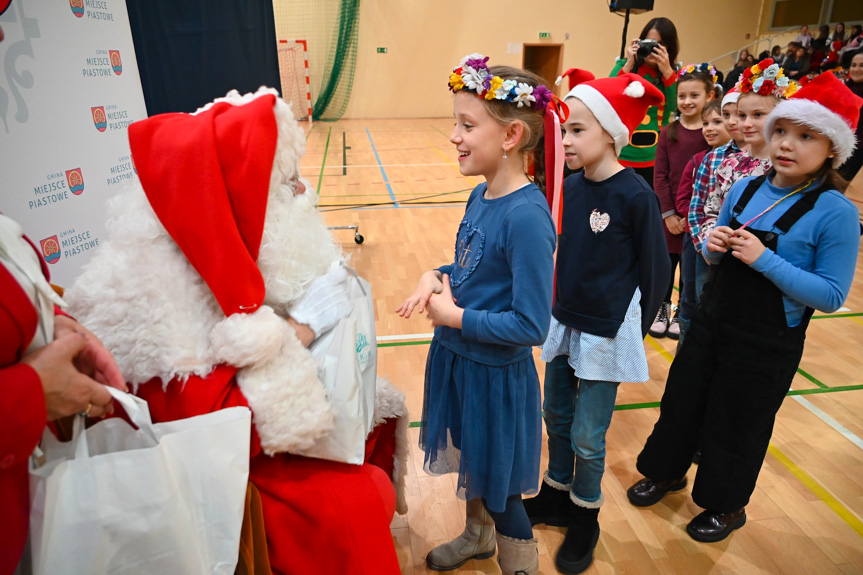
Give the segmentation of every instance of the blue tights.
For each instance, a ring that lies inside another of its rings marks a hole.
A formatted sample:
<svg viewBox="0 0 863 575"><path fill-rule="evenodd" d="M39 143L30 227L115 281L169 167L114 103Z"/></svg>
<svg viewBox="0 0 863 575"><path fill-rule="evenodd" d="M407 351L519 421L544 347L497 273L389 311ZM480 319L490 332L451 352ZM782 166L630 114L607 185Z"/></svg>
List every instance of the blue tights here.
<svg viewBox="0 0 863 575"><path fill-rule="evenodd" d="M516 494L507 498L506 506L503 512L495 512L488 508L487 502L483 499L483 503L487 511L494 521L496 530L503 535L516 539L533 539L533 533L531 524L523 505L521 495Z"/></svg>

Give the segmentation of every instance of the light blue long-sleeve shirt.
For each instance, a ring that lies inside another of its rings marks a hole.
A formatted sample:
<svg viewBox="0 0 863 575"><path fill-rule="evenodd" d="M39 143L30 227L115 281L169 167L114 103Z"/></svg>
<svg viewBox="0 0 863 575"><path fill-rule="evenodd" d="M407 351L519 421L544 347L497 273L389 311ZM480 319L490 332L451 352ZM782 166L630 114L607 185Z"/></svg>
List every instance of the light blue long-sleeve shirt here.
<svg viewBox="0 0 863 575"><path fill-rule="evenodd" d="M848 295L853 279L859 247L861 230L858 210L848 199L835 189L822 194L811 211L806 214L784 235L775 226L776 221L804 194L795 194L750 224L750 228L778 233L777 251L766 249L751 266L775 284L782 292L787 324L792 327L800 324L806 306L830 313L840 308ZM793 190L793 188L777 188L766 180L736 219L743 224ZM732 212L748 183L754 178L744 178L734 184L724 200L716 226L728 226ZM704 250L711 264L719 263L723 257L734 257L730 254Z"/></svg>

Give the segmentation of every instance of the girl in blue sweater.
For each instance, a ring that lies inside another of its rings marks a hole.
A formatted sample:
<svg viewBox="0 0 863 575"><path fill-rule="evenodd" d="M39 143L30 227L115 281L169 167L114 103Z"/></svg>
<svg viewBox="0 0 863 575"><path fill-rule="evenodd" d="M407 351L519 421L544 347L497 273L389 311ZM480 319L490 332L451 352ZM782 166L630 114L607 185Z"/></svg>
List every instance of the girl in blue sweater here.
<svg viewBox="0 0 863 575"><path fill-rule="evenodd" d="M836 175L832 165L841 165L854 150L854 132L863 102L829 72L814 79L787 100L778 104L767 118L765 129L773 170L764 176L736 181L725 198L717 222L706 243L705 256L711 261L710 276L686 338L669 372L659 420L638 459L637 468L645 477L627 491L632 504L645 507L659 501L666 493L683 489L701 429L701 457L692 492L694 502L705 509L688 524L687 533L702 543L720 541L746 522L745 508L752 493L767 450L777 412L788 391L802 356L805 332L814 307L832 313L842 305L852 284L859 244L860 229L858 209L841 193L845 183Z"/></svg>
<svg viewBox="0 0 863 575"><path fill-rule="evenodd" d="M460 173L487 179L473 190L457 233L454 262L423 274L415 292L395 311L407 319L418 305L420 313L427 312L436 330L427 359L420 445L425 451L424 469L431 474L458 472L458 495L467 500L466 531L453 541L434 548L425 559L432 570L453 570L473 558L488 558L494 554L496 538L502 573L539 574L536 540L521 501L521 493L536 492L541 438L539 383L531 348L545 341L550 317L556 234L544 193L544 163L535 153L544 149L543 114L552 96L535 74L503 66L487 67L487 59L475 53L465 58L451 75L449 85L454 94L455 126L450 139L459 152ZM534 158L535 176L532 182L525 170L529 156Z"/></svg>
<svg viewBox="0 0 863 575"><path fill-rule="evenodd" d="M549 463L539 495L524 502L532 523L568 526L568 533L556 556L556 567L563 573L581 573L590 565L599 535L598 511L604 500L600 487L605 463L605 436L612 417L620 381L645 381L649 378L643 339L665 292L670 270L659 203L648 183L631 168L620 165L618 155L644 117L647 108L662 101L662 93L638 74L625 74L578 84L565 98L571 113L563 125L566 162L570 169L584 168L583 172L569 176L564 183L563 208L551 325L548 338L543 345L542 360L546 360L544 414L548 436Z"/></svg>

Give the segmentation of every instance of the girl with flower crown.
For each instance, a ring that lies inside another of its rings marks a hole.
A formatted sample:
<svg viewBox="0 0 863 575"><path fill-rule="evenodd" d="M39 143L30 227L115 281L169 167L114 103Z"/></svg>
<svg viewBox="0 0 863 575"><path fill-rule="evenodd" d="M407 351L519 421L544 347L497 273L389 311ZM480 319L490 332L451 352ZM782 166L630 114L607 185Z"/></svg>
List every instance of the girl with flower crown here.
<svg viewBox="0 0 863 575"><path fill-rule="evenodd" d="M637 460L637 468L645 477L627 490L628 497L635 506L648 506L660 501L665 494L685 488L687 471L700 440L701 456L692 492L693 501L704 509L685 529L698 542L720 542L746 522L746 509L767 451L776 414L786 396L802 356L806 330L814 308L831 313L843 305L853 279L860 239L859 210L842 193L845 183L832 168L843 163L856 145L854 133L863 99L856 96L832 74L824 73L774 108L763 126L773 167L767 174L738 180L730 190L706 245L705 255L711 263L711 276L686 338L670 370L660 408L660 417Z"/></svg>
<svg viewBox="0 0 863 575"><path fill-rule="evenodd" d="M550 319L556 233L544 193L544 163L540 155L544 148L543 115L552 95L537 76L526 71L502 66L489 67L485 57L472 53L451 73L449 85L454 94L455 125L450 139L459 152L459 169L464 176L483 176L486 180L471 193L457 235L453 262L423 274L416 291L395 310L407 319L418 305L419 313L427 312L436 330L427 359L420 445L425 450L425 471L434 474L458 472L458 495L467 501L465 530L457 539L432 549L425 560L430 569L443 571L457 568L471 559L492 557L497 542L499 563L504 574L538 574L537 542L521 501L521 493L536 493L541 449L540 391L531 348L545 341ZM526 172L527 161L532 158L535 172L533 182Z"/></svg>
<svg viewBox="0 0 863 575"><path fill-rule="evenodd" d="M671 265L665 297L649 330L651 337L678 339L681 333L679 315L682 310L684 319L691 316L689 309L680 310L671 318L671 298L676 268L680 262L684 236L686 229L686 213L677 212L676 201L680 180L687 162L696 154L709 148L703 136L701 115L705 105L716 97L715 83L717 78L715 69L707 63L689 65L679 70L677 84L677 106L680 117L664 128L660 134L657 149L654 176L654 189L660 200L667 250ZM694 302L684 301L683 294L688 293L684 274L681 268L681 308L686 304L688 308L694 307Z"/></svg>
<svg viewBox="0 0 863 575"><path fill-rule="evenodd" d="M738 122L748 149L726 157L715 171L715 187L706 197L704 208L704 216L701 235L706 238L714 226L726 195L735 182L747 176L758 176L767 173L772 167L768 143L765 137L764 128L769 114L777 104L795 93L799 88L798 84L786 77L783 70L770 59L765 59L745 71L737 85L740 94L737 104Z"/></svg>

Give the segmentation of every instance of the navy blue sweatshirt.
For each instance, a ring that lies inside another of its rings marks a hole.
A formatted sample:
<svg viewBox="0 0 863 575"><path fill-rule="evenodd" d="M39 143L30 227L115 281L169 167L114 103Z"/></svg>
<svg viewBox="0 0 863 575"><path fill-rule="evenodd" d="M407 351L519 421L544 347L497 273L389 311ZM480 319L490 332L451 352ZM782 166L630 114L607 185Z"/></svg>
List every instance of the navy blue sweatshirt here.
<svg viewBox="0 0 863 575"><path fill-rule="evenodd" d="M593 182L585 177L583 172L571 175L564 181L562 222L558 248L554 306L551 312L560 323L602 337L615 338L637 286L641 292L642 335L646 334L667 289L670 266L657 196L644 180L629 167L603 181Z"/></svg>

